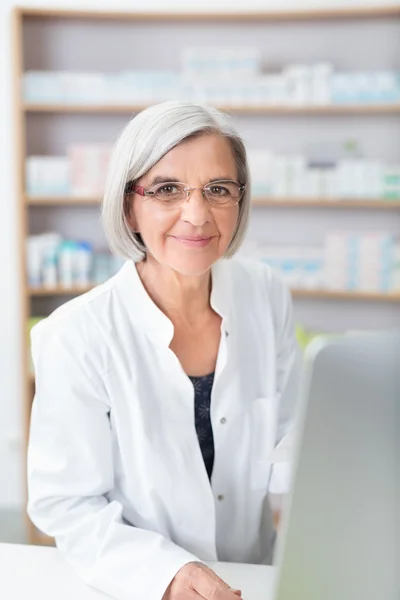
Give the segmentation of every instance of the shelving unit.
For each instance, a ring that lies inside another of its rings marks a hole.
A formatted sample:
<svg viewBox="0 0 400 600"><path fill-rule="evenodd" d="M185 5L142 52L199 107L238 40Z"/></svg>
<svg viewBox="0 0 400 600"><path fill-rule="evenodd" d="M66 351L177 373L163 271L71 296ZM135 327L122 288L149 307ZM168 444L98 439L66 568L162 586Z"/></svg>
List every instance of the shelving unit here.
<svg viewBox="0 0 400 600"><path fill-rule="evenodd" d="M141 66L167 68L176 63L176 37L182 34L185 44L198 44L204 34L207 44L215 42L206 32L217 23L221 30L220 44L226 33L230 44L237 43L237 31L245 32L250 26L258 33L254 42L270 43L278 27L283 36L287 26L291 32L300 27L308 40L317 26L328 28L333 46L338 44L338 27L343 26L354 37L354 27L370 28L376 23L389 28L400 16L400 5L312 10L196 13L192 12L108 12L27 8L14 9L14 86L15 128L17 143L17 170L16 174L19 214L21 249L21 327L22 345L21 368L25 384L23 403L25 441L27 442L31 405L34 392L34 380L29 367L26 322L37 306L46 307L48 301L62 303L67 297L86 292L90 287L68 289L31 289L27 284L24 246L27 235L37 227L43 215L45 223L60 223L61 215L77 210L79 215L86 211L98 215L99 198L65 198L28 197L25 188L25 157L31 153L63 153L63 145L74 138L68 132L68 127L82 140L82 130L86 129L95 141L104 141L99 134L103 122L107 124L105 136L117 134L130 115L144 109L145 105L72 105L23 103L20 82L24 71L28 69L67 69L72 68L93 69L96 52L75 52L80 44L68 45L68 36L78 34L84 26L90 28L94 45L104 38L104 31L118 31L118 40L122 29L131 28L138 33L147 28L151 48L151 36L158 32L165 36L171 26L176 34L162 55L155 49L156 58L135 52L136 36L125 36L121 44L131 44L129 51L119 51L120 44L109 44L110 52L96 63L102 71L104 59L108 60L108 70L114 68L108 57L116 55L123 62L129 56L128 66ZM221 106L254 133L251 124L257 121L269 123L298 123L298 118L307 117L307 132L317 136L310 126L315 116L320 122L334 123L329 132L334 139L337 125L344 118L348 129L360 120L377 119L384 124L400 115L400 104L385 105L317 106ZM379 199L357 200L292 199L253 198L253 204L259 213L262 208L296 209L293 214L296 220L314 208L333 219L332 212L324 213L325 209L356 210L361 219L372 210L377 220L400 209L400 202ZM293 296L301 304L316 301L342 302L341 306L358 302L393 307L400 302L400 294L382 294L339 292L323 290L292 290ZM30 542L48 545L52 541L38 532L28 520ZM289 44L282 46L277 42L274 58L284 55ZM67 52L73 50L70 63L62 53L63 44L67 44ZM310 59L305 52L293 55L293 61ZM324 47L325 40L318 40L313 37L312 48ZM269 127L262 137L269 140L272 131ZM96 37L97 28L101 31L101 37ZM368 45L372 44L368 28ZM49 52L55 43L56 52ZM245 43L253 43L252 36ZM231 36L229 27L236 34Z"/></svg>

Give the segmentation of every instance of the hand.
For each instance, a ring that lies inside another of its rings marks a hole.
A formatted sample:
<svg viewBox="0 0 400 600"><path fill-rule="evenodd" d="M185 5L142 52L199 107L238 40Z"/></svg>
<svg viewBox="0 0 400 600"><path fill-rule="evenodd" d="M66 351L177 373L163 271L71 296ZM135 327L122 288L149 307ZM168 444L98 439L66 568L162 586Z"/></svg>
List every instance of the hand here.
<svg viewBox="0 0 400 600"><path fill-rule="evenodd" d="M241 591L232 589L209 568L205 564L192 562L187 564L177 573L164 595L162 600L198 600L202 598L208 600L237 600L241 595Z"/></svg>

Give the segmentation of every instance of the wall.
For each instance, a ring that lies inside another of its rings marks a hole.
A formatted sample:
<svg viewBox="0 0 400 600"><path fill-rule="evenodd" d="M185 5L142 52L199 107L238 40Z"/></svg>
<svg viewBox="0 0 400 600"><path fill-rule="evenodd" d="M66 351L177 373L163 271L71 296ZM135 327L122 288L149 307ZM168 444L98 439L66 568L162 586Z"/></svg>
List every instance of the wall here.
<svg viewBox="0 0 400 600"><path fill-rule="evenodd" d="M19 402L22 384L19 369L20 360L19 303L18 275L17 216L14 188L14 149L13 144L11 50L12 46L11 31L11 10L17 3L12 0L2 0L0 6L0 96L0 256L4 258L0 262L0 460L0 506L21 506L23 502L23 461L22 452L21 409ZM202 10L212 7L216 10L227 8L248 9L252 7L265 9L269 7L301 7L305 0L275 0L268 2L264 0L221 0L207 3L196 0L154 2L149 0L142 4L136 1L116 2L109 0L84 0L65 2L41 2L30 0L23 2L27 6L102 9L116 10L130 7L133 10L171 9ZM349 0L309 0L308 5L313 6L337 5L349 6ZM379 0L364 0L353 4L379 4Z"/></svg>

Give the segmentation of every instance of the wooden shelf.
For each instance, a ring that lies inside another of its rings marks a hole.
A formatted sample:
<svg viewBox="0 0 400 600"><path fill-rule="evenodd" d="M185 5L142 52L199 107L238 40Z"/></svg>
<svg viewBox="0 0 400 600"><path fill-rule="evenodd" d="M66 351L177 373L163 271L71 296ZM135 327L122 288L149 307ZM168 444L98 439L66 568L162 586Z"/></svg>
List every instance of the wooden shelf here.
<svg viewBox="0 0 400 600"><path fill-rule="evenodd" d="M386 293L372 292L361 292L357 291L353 292L349 291L319 290L292 289L292 297L297 298L324 299L341 300L377 301L394 302L400 302L400 291Z"/></svg>
<svg viewBox="0 0 400 600"><path fill-rule="evenodd" d="M24 199L25 203L29 206L89 206L95 206L100 207L101 199L97 197L37 197L25 196Z"/></svg>
<svg viewBox="0 0 400 600"><path fill-rule="evenodd" d="M54 539L44 534L39 531L32 525L30 544L32 545L47 546L55 546L55 542Z"/></svg>
<svg viewBox="0 0 400 600"><path fill-rule="evenodd" d="M74 296L82 294L87 292L94 288L93 284L88 286L77 286L70 288L66 288L59 286L52 288L28 288L28 296L34 297L43 296L41 297L62 296Z"/></svg>
<svg viewBox="0 0 400 600"><path fill-rule="evenodd" d="M99 104L49 104L23 103L23 110L26 112L41 113L62 113L66 114L70 113L87 114L124 114L137 113L147 108L150 104L121 105L117 104L113 105Z"/></svg>
<svg viewBox="0 0 400 600"><path fill-rule="evenodd" d="M295 297L338 299L365 300L379 300L393 302L400 302L400 292L381 293L375 292L349 292L345 291L317 290L293 289L291 294ZM64 295L69 296L82 294L91 290L94 286L66 288L59 287L50 289L44 288L29 288L29 296L50 296Z"/></svg>
<svg viewBox="0 0 400 600"><path fill-rule="evenodd" d="M275 199L266 197L252 198L252 206L279 208L332 208L355 209L400 210L400 200L390 200L376 199L366 200L344 199L331 199L287 198ZM97 197L35 197L25 196L24 201L29 206L100 206L101 199Z"/></svg>
<svg viewBox="0 0 400 600"><path fill-rule="evenodd" d="M395 114L400 113L400 104L392 103L393 104L330 105L312 106L296 105L230 106L216 105L220 110L235 114L258 115L364 115ZM101 104L97 105L83 104L47 104L23 103L23 110L28 113L98 114L126 114L137 113L150 106L150 104L126 105L113 105Z"/></svg>
<svg viewBox="0 0 400 600"><path fill-rule="evenodd" d="M34 18L52 18L91 19L102 20L106 19L140 21L155 21L159 20L166 21L234 21L272 21L317 20L367 18L385 18L400 16L400 6L384 6L372 7L364 6L344 8L296 10L256 11L247 11L223 12L219 11L185 12L140 12L85 10L41 8L21 8L15 9L22 15Z"/></svg>
<svg viewBox="0 0 400 600"><path fill-rule="evenodd" d="M300 199L288 198L277 199L265 198L255 198L251 201L253 206L280 208L323 208L360 209L400 210L400 200L387 200L377 199L365 200L343 199L310 199L304 198Z"/></svg>

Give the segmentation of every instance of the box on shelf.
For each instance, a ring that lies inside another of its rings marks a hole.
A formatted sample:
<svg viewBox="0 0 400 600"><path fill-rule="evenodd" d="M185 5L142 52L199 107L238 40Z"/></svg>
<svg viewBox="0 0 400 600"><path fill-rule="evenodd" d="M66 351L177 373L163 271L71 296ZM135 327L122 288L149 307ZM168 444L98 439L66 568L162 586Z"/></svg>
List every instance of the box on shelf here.
<svg viewBox="0 0 400 600"><path fill-rule="evenodd" d="M373 103L382 104L399 102L400 98L400 76L398 72L392 71L385 72L337 72L332 75L332 102L339 104L369 104Z"/></svg>
<svg viewBox="0 0 400 600"><path fill-rule="evenodd" d="M279 72L263 72L261 51L254 47L214 47L207 46L198 48L184 47L181 54L182 71L148 69L130 70L113 73L58 71L28 71L23 75L22 90L24 102L46 104L86 104L90 105L149 104L178 99L231 106L283 105L294 106L311 106L335 104L379 104L396 103L400 101L400 73L396 71L366 72L336 72L332 63L288 64Z"/></svg>
<svg viewBox="0 0 400 600"><path fill-rule="evenodd" d="M247 241L239 253L244 257L260 260L270 265L291 288L312 290L321 289L341 291L377 292L384 293L400 289L400 245L396 245L392 236L385 232L371 232L364 234L342 231L327 234L323 247L293 246L269 246L252 241Z"/></svg>
<svg viewBox="0 0 400 600"><path fill-rule="evenodd" d="M336 163L333 154L330 158L322 149L321 158L317 160L316 149L311 149L309 158L305 155L279 155L268 149L251 149L247 151L252 183L253 197L264 196L279 199L279 198L334 199L366 200L370 199L395 200L400 200L400 165L385 165L383 161L358 157L339 158L340 154L337 152Z"/></svg>
<svg viewBox="0 0 400 600"><path fill-rule="evenodd" d="M93 198L102 197L112 148L110 144L71 144L67 149L67 156L60 157L56 156L31 156L26 159L26 191L29 196L36 197L68 197Z"/></svg>
<svg viewBox="0 0 400 600"><path fill-rule="evenodd" d="M239 46L235 47L221 46L212 47L210 46L204 46L200 47L187 47L182 50L181 55L182 71L185 76L197 78L203 76L209 78L217 77L221 78L233 76L238 77L253 77L261 72L262 55L260 50L256 47L247 47Z"/></svg>
<svg viewBox="0 0 400 600"><path fill-rule="evenodd" d="M336 232L327 235L325 245L325 262L326 286L331 289L371 291L386 292L393 288L393 282L395 263L395 245L393 237L385 232L371 232L367 233L351 232Z"/></svg>
<svg viewBox="0 0 400 600"><path fill-rule="evenodd" d="M392 166L386 165L383 169L383 191L382 195L384 199L389 200L400 200L400 166Z"/></svg>
<svg viewBox="0 0 400 600"><path fill-rule="evenodd" d="M108 144L73 144L68 147L67 152L68 158L70 165L70 183L71 195L77 197L102 197L104 190L107 173L112 147Z"/></svg>
<svg viewBox="0 0 400 600"><path fill-rule="evenodd" d="M95 252L91 244L86 241L63 240L60 234L50 232L43 234L28 237L26 243L28 286L34 289L62 287L66 289L77 287L86 287L104 282L116 273L125 261L106 252Z"/></svg>
<svg viewBox="0 0 400 600"><path fill-rule="evenodd" d="M70 165L66 156L31 156L26 159L25 177L27 194L31 196L68 196L70 192Z"/></svg>

